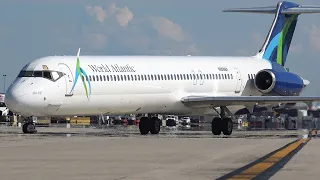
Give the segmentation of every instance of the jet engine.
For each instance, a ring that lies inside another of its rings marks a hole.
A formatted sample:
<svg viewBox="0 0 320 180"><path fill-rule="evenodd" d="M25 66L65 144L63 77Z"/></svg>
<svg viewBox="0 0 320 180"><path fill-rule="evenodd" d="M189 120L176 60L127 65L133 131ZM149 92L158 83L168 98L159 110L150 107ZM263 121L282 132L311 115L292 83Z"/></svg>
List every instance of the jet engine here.
<svg viewBox="0 0 320 180"><path fill-rule="evenodd" d="M266 69L259 71L256 75L254 82L255 87L262 93L266 95L270 95L291 96L298 96L301 92L302 91L304 86L304 82L302 78L299 76L295 74L289 72L283 71L284 72L277 71L270 69Z"/></svg>

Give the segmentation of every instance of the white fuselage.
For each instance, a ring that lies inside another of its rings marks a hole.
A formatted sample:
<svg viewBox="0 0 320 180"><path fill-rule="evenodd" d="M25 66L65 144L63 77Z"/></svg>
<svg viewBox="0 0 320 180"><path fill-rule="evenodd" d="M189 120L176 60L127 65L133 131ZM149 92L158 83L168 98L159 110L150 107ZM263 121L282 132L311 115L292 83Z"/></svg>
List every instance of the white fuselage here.
<svg viewBox="0 0 320 180"><path fill-rule="evenodd" d="M45 69L62 72L66 74L54 81L39 77L17 77L6 92L6 104L12 111L25 116L57 116L80 115L119 114L161 113L168 114L210 114L215 112L209 108L189 108L180 102L181 98L188 96L239 96L262 95L253 85L253 77L259 70L272 68L270 62L252 57L218 57L182 56L80 56L78 70L86 73L87 77L83 83L80 75L73 92L69 94L74 83L77 69L77 56L51 56L35 60L24 67L22 71L41 71ZM231 112L243 107L230 107ZM54 79L58 75L52 75ZM87 96L85 86L88 92Z"/></svg>

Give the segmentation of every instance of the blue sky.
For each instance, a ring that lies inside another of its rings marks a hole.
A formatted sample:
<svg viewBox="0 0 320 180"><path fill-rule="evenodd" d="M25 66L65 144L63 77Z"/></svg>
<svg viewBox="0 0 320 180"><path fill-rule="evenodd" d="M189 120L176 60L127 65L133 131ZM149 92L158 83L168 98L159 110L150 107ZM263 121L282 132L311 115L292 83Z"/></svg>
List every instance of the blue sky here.
<svg viewBox="0 0 320 180"><path fill-rule="evenodd" d="M163 55L184 55L188 54L195 55L254 55L262 45L273 20L273 15L244 14L234 13L222 13L223 9L235 7L244 7L276 5L278 1L272 0L265 1L243 0L239 1L235 0L214 1L208 0L193 1L189 0L164 0L160 1L148 0L118 0L114 1L104 0L30 0L26 1L18 0L0 0L0 49L1 59L0 74L5 74L7 87L14 79L25 64L39 57L51 55L76 55L78 48L81 47L81 55L120 55L125 54L134 55L138 54ZM320 64L319 56L320 50L320 14L300 16L287 60L286 67L312 82L302 95L317 95L320 90L317 74ZM293 2L320 6L320 2L316 0L293 1ZM1 75L0 84L0 92L3 91L3 79Z"/></svg>

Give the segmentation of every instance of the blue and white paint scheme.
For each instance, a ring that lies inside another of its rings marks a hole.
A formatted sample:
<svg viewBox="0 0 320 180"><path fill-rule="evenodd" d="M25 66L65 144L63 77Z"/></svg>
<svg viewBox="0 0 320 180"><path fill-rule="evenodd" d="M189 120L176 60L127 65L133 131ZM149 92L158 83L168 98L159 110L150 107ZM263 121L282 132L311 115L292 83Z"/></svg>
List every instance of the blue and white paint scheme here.
<svg viewBox="0 0 320 180"><path fill-rule="evenodd" d="M310 102L320 100L320 97L303 97L299 96L309 82L293 72L288 72L285 67L287 56L299 15L303 13L320 13L320 8L313 6L303 6L289 2L283 1L272 7L242 8L225 10L225 12L242 12L275 14L274 21L262 47L256 55L248 57L233 57L229 56L223 57L201 56L80 56L80 48L77 56L50 56L36 59L25 66L6 92L6 104L13 112L26 116L59 116L82 115L115 114L127 113L134 114L144 114L148 112L148 116L141 118L139 127L142 134L158 134L160 129L160 124L156 114L202 115L206 114L219 115L212 122L212 132L216 135L222 132L226 135L232 134L232 122L230 116L244 108L252 112L254 105L264 106L277 105L281 103ZM28 133L34 132L33 123L28 121L23 127L23 131Z"/></svg>

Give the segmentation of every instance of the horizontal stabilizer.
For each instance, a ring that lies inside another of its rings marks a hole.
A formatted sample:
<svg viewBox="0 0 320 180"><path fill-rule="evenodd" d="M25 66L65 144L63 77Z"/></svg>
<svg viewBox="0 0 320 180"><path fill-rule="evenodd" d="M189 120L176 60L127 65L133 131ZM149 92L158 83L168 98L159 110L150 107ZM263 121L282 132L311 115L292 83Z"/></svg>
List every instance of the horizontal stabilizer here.
<svg viewBox="0 0 320 180"><path fill-rule="evenodd" d="M299 6L301 7L290 8L286 10L284 10L283 9L282 14L300 14L315 13L320 13L320 7L318 6Z"/></svg>
<svg viewBox="0 0 320 180"><path fill-rule="evenodd" d="M228 9L222 11L224 12L236 12L253 13L259 13L272 14L276 13L277 9L277 6L269 6L265 7L260 7L244 8L240 8Z"/></svg>
<svg viewBox="0 0 320 180"><path fill-rule="evenodd" d="M235 12L252 13L269 14L273 14L277 13L278 7L276 6L267 6L265 7L261 7L243 8L236 8L223 10L223 12ZM320 13L320 6L305 5L301 5L298 7L294 7L290 8L282 9L280 13L283 14L296 14L315 13Z"/></svg>

